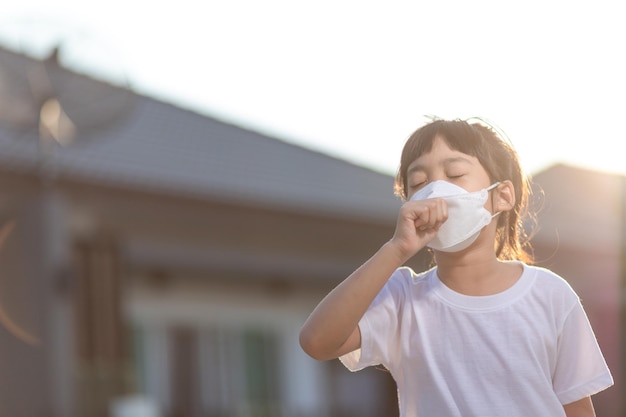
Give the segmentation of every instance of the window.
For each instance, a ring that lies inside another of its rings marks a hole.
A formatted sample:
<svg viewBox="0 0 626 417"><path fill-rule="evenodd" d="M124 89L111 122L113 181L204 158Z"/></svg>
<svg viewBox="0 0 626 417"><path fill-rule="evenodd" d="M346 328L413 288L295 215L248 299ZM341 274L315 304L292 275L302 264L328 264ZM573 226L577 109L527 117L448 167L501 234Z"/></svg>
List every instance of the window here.
<svg viewBox="0 0 626 417"><path fill-rule="evenodd" d="M165 330L167 338L150 337L149 332L139 330L135 332L136 359L142 387L150 397L156 398L166 417L217 417L234 415L250 417L281 417L281 405L278 357L279 340L275 332L265 329L214 327L171 326ZM167 353L159 358L158 352ZM162 365L163 360L167 361L167 367ZM155 375L158 368L162 375ZM146 363L148 358L152 358L151 363ZM157 346L165 342L168 346ZM164 389L168 393L162 396Z"/></svg>

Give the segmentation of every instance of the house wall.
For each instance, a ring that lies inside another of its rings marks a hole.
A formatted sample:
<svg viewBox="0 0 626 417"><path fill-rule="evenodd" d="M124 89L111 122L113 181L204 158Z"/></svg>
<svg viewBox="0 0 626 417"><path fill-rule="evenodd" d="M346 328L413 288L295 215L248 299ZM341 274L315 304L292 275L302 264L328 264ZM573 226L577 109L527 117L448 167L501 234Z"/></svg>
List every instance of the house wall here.
<svg viewBox="0 0 626 417"><path fill-rule="evenodd" d="M395 387L389 373L375 370L354 374L337 371L337 364L316 362L303 353L298 344L299 329L307 316L326 293L372 254L393 232L393 224L281 211L191 199L174 199L163 196L67 184L64 188L71 214L70 228L76 240L87 241L102 234L116 241L124 284L122 306L128 329L128 342L132 347L132 393L147 396L167 416L239 415L244 416L288 416L393 415L397 410ZM364 400L353 389L359 387L377 393Z"/></svg>
<svg viewBox="0 0 626 417"><path fill-rule="evenodd" d="M598 416L621 417L626 409L622 394L624 390L623 371L623 324L620 319L622 306L623 282L622 258L626 253L623 247L624 228L622 216L623 210L624 180L621 176L562 165L557 165L535 176L536 192L536 203L535 208L538 212L538 228L533 243L537 264L551 269L567 280L580 297L601 348L615 381L615 385L593 397Z"/></svg>

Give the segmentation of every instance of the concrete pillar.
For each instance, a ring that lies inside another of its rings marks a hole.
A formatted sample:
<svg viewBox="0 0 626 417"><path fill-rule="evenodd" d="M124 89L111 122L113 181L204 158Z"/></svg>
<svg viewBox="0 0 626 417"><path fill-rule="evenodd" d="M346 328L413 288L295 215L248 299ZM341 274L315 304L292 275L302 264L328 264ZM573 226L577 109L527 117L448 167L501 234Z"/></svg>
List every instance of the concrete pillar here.
<svg viewBox="0 0 626 417"><path fill-rule="evenodd" d="M72 417L72 338L67 296L67 278L68 242L63 199L51 189L45 187L39 195L22 202L15 210L4 214L4 222L14 221L14 227L0 250L0 305L3 319L0 328L0 415L16 417L44 416L49 417Z"/></svg>

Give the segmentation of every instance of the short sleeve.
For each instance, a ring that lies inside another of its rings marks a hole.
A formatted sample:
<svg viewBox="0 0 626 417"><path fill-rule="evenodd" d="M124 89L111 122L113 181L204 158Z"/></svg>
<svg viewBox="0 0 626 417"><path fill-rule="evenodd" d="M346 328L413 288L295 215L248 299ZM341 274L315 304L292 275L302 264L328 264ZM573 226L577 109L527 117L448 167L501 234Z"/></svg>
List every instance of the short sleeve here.
<svg viewBox="0 0 626 417"><path fill-rule="evenodd" d="M597 393L613 385L613 380L588 319L581 304L578 300L565 319L558 341L557 361L553 377L553 385L555 393L562 404L567 404Z"/></svg>
<svg viewBox="0 0 626 417"><path fill-rule="evenodd" d="M381 365L387 365L391 354L396 348L398 337L398 320L399 312L405 296L405 285L410 279L407 275L411 271L405 268L401 268L395 272L371 304L365 314L358 323L361 335L361 348L340 357L340 361L351 371L357 371L369 366Z"/></svg>

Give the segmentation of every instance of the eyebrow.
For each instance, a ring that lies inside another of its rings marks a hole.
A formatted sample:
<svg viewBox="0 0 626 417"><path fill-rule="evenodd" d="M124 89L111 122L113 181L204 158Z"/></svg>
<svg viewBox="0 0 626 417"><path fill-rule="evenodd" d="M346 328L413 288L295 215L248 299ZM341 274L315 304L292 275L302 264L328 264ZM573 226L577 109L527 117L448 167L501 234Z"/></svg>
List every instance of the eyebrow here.
<svg viewBox="0 0 626 417"><path fill-rule="evenodd" d="M471 164L470 160L462 156L459 156L455 157L450 157L445 159L440 163L445 166L459 162ZM418 171L423 171L425 170L424 166L420 164L416 164L407 171L407 175Z"/></svg>

